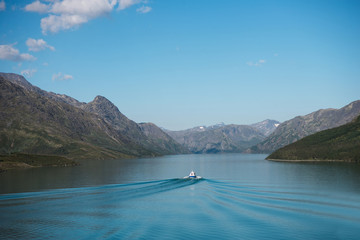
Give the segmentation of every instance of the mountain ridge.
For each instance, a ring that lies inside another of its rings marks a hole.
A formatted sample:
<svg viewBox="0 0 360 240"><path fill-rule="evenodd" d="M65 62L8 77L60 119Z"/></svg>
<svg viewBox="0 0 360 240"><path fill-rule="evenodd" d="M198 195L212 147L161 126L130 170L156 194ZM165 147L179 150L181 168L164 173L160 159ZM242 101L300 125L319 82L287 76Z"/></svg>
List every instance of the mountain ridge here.
<svg viewBox="0 0 360 240"><path fill-rule="evenodd" d="M360 162L360 115L349 123L343 125L338 127L321 131L303 138L295 142L277 150L267 157L268 160L281 161L337 161L356 162Z"/></svg>
<svg viewBox="0 0 360 240"><path fill-rule="evenodd" d="M16 74L0 73L1 99L0 112L0 154L14 154L18 153L35 155L33 154L64 156L71 159L93 158L97 159L116 158L128 158L148 156L157 156L165 154L172 154L185 153L179 144L173 141L167 145L163 143L170 139L162 139L162 145L157 145L155 137L148 137L142 131L139 125L129 119L118 110L116 106L104 97L98 96L90 103L82 103L68 96L47 92L31 84L22 76ZM172 150L166 149L166 146L172 146Z"/></svg>
<svg viewBox="0 0 360 240"><path fill-rule="evenodd" d="M109 158L117 156L128 157L144 154L152 155L151 152L146 153L124 136L118 134L107 124L95 115L65 103L55 101L45 96L29 90L6 80L0 76L1 96L0 107L1 111L0 138L2 142L0 152L3 154L20 153L31 154L41 154L65 156L72 159L77 158L86 158L92 156L95 158ZM125 149L124 144L129 144L129 148Z"/></svg>
<svg viewBox="0 0 360 240"><path fill-rule="evenodd" d="M279 122L274 120L265 120L261 122L253 125L241 125L231 124L225 125L224 123L213 125L208 127L204 126L200 126L180 131L175 131L165 130L170 136L183 146L189 149L193 153L211 153L234 152L242 152L253 145L263 140L267 136L264 134L271 132ZM275 126L271 126L272 123Z"/></svg>
<svg viewBox="0 0 360 240"><path fill-rule="evenodd" d="M320 131L340 126L350 122L357 116L360 114L360 100L356 100L339 109L330 108L326 109L321 109L303 116L299 116L281 123L276 129L276 130L260 143L248 149L247 152L252 153L271 153L278 149L294 142L302 138Z"/></svg>

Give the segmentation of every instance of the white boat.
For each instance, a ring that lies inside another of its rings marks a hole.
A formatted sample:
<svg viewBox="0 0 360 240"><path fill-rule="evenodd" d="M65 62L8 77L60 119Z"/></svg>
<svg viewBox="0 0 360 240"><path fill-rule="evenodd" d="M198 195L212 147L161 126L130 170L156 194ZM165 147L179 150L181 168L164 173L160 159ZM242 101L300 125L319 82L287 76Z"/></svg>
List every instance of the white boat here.
<svg viewBox="0 0 360 240"><path fill-rule="evenodd" d="M193 171L191 171L189 175L189 178L196 178L196 173Z"/></svg>
<svg viewBox="0 0 360 240"><path fill-rule="evenodd" d="M195 175L197 174L193 171L191 171L189 175L184 177L185 178L190 178L199 179L202 177Z"/></svg>

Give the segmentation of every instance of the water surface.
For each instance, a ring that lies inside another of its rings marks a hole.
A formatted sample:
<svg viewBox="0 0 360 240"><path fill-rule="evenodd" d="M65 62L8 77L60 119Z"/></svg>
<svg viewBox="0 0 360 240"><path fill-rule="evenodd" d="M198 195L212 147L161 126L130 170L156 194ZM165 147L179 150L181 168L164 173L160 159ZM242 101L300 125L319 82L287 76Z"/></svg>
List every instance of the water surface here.
<svg viewBox="0 0 360 240"><path fill-rule="evenodd" d="M285 163L264 161L265 155L222 154L220 155L186 155L130 160L90 161L78 167L66 168L42 168L7 172L0 175L0 239L39 239L50 238L73 239L186 239L190 238L207 239L360 239L360 166L355 164L327 163ZM183 179L193 168L200 176L204 176L202 180Z"/></svg>

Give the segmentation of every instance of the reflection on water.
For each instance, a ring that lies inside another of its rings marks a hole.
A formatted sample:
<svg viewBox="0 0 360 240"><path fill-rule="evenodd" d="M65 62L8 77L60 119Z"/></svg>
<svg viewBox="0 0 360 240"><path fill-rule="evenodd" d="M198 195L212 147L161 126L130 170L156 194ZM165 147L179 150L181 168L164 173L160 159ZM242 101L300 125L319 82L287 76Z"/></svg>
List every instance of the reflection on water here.
<svg viewBox="0 0 360 240"><path fill-rule="evenodd" d="M117 239L187 239L191 236L200 239L348 239L360 239L360 169L358 165L340 164L298 164L276 163L263 160L266 155L224 154L222 155L195 155L173 156L159 158L100 162L96 161L73 168L32 169L24 171L8 172L0 176L2 194L0 196L0 239L58 238L65 239ZM182 179L191 169L195 170L204 179Z"/></svg>

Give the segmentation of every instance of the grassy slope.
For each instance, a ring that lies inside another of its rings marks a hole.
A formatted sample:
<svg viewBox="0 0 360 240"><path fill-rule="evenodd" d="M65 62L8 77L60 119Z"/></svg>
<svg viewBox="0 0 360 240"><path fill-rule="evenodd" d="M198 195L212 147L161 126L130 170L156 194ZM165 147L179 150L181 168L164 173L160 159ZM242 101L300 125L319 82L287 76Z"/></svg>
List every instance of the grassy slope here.
<svg viewBox="0 0 360 240"><path fill-rule="evenodd" d="M40 167L47 166L45 167L64 166L73 166L78 165L75 161L59 156L36 155L24 154L12 154L10 155L0 155L0 172L6 170L12 169L27 168L36 167Z"/></svg>
<svg viewBox="0 0 360 240"><path fill-rule="evenodd" d="M267 159L302 160L338 160L354 162L360 162L360 115L352 122L342 126L335 128L319 132L304 138L294 143L280 149L271 154Z"/></svg>

